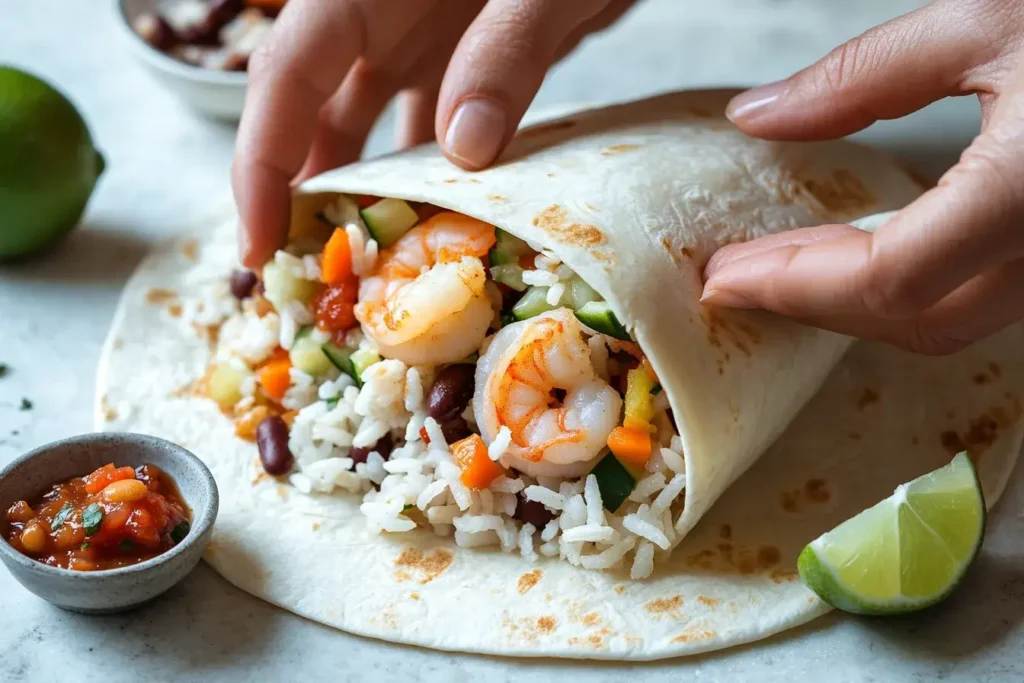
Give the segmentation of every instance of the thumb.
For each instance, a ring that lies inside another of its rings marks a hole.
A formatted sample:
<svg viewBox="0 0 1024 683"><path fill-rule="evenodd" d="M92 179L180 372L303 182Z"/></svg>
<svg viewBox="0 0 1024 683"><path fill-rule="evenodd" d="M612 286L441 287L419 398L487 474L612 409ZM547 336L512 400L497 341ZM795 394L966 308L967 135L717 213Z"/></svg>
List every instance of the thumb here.
<svg viewBox="0 0 1024 683"><path fill-rule="evenodd" d="M754 88L735 97L727 108L727 115L741 130L752 136L780 140L816 140L837 138L856 132L882 119L893 119L909 114L943 97L956 93L966 71L972 66L978 52L977 39L968 39L962 35L963 18L957 18L957 2L932 4L882 24L845 43L811 66L782 81Z"/></svg>
<svg viewBox="0 0 1024 683"><path fill-rule="evenodd" d="M451 60L442 84L434 129L445 153L455 164L471 170L483 169L494 161L512 136L550 67L555 61L566 38L582 25L605 9L611 0L493 0L487 3L461 40Z"/></svg>

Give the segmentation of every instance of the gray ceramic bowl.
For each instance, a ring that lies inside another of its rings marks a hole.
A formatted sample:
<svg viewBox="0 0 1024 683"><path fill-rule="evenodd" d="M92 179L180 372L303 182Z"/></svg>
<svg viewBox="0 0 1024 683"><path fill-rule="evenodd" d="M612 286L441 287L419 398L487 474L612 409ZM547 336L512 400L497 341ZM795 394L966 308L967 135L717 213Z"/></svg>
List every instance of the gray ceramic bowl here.
<svg viewBox="0 0 1024 683"><path fill-rule="evenodd" d="M133 23L142 13L154 13L158 0L111 0L115 22L122 31L124 42L131 52L145 67L151 75L189 107L206 116L233 122L239 119L243 109L248 80L247 73L221 71L189 65L159 51L143 40L132 28Z"/></svg>
<svg viewBox="0 0 1024 683"><path fill-rule="evenodd" d="M79 436L45 445L22 456L0 471L0 510L5 510L16 501L35 497L56 483L87 474L112 461L117 466L137 466L148 463L157 466L173 478L192 513L190 530L185 539L166 553L133 566L93 572L72 571L45 565L24 556L0 538L0 559L23 586L40 597L62 608L83 613L111 613L135 607L163 593L189 574L198 562L212 532L219 501L216 484L207 467L192 453L170 442L150 436L126 433L104 433Z"/></svg>

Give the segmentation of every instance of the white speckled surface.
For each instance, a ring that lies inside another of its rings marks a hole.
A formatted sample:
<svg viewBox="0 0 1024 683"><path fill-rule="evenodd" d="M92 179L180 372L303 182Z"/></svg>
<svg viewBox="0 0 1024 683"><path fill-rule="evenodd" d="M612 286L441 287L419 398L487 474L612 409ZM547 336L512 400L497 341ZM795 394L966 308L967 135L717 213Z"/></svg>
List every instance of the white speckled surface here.
<svg viewBox="0 0 1024 683"><path fill-rule="evenodd" d="M634 666L456 656L372 641L329 630L262 603L234 589L203 565L159 602L129 615L97 618L64 613L22 590L5 571L0 571L0 681L171 680L263 681L449 681L453 680L615 682L638 674L651 683L683 681L1016 681L1024 679L1024 549L1024 474L1018 472L991 520L985 550L960 593L931 613L893 621L856 620L833 615L764 643L700 658ZM0 62L27 67L55 82L79 104L107 158L109 166L83 226L54 253L30 265L0 267L0 360L13 368L0 382L0 463L46 441L89 430L95 364L121 285L151 243L203 214L202 197L213 202L227 191L233 129L194 118L130 60L111 23L108 0L0 0ZM762 81L783 76L869 26L918 4L909 0L862 0L854 4L823 0L648 0L618 28L592 41L550 77L536 103L626 98L672 88ZM937 173L951 162L977 129L975 103L966 100L934 106L916 117L870 130L868 135ZM371 142L371 152L388 149L387 121ZM22 396L34 402L32 411L18 410Z"/></svg>

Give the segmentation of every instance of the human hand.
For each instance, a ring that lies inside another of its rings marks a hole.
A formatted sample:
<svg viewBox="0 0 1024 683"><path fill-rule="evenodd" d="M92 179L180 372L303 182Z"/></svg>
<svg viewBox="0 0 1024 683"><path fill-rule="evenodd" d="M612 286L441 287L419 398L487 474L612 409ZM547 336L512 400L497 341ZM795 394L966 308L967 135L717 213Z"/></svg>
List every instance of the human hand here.
<svg viewBox="0 0 1024 683"><path fill-rule="evenodd" d="M729 116L747 135L780 140L809 140L839 137L861 130L877 120L899 118L947 96L978 94L983 129L953 168L929 191L870 234L845 225L826 225L774 235L720 249L707 264L703 302L727 307L767 309L820 327L859 337L881 340L924 354L948 354L1024 318L1024 26L1024 3L1014 0L940 0L873 29L833 51L821 61L786 80L742 93L730 103Z"/></svg>
<svg viewBox="0 0 1024 683"><path fill-rule="evenodd" d="M447 158L470 171L490 165L508 142L551 65L589 33L609 25L629 8L631 0L290 0L278 18L269 37L249 61L250 84L235 151L233 185L241 220L240 249L243 261L251 267L261 266L286 239L292 183L356 160L375 121L391 99L400 94L398 144L403 147L427 141L436 135Z"/></svg>

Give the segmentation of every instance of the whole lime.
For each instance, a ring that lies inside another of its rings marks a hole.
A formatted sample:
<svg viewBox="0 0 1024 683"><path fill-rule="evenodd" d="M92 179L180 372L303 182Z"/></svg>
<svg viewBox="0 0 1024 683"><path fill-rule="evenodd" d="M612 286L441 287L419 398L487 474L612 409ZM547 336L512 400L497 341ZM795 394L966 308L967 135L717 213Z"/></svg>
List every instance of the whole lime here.
<svg viewBox="0 0 1024 683"><path fill-rule="evenodd" d="M0 260L24 257L51 245L67 234L78 222L104 166L103 157L95 148L85 123L73 104L52 86L32 75L13 68L0 66Z"/></svg>

